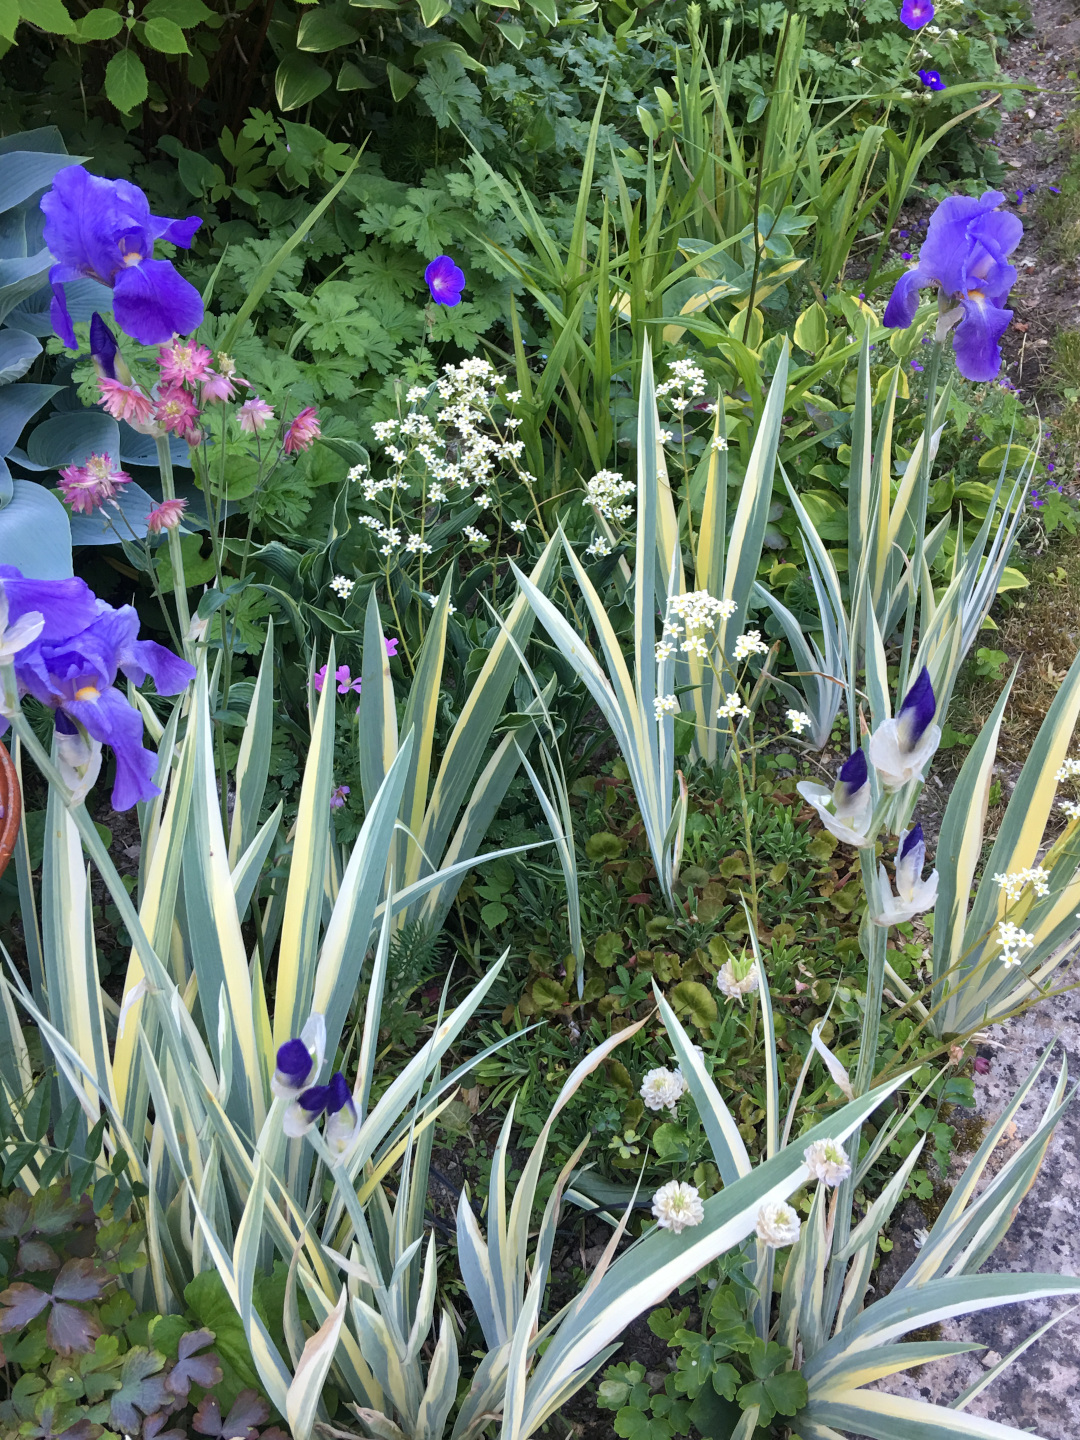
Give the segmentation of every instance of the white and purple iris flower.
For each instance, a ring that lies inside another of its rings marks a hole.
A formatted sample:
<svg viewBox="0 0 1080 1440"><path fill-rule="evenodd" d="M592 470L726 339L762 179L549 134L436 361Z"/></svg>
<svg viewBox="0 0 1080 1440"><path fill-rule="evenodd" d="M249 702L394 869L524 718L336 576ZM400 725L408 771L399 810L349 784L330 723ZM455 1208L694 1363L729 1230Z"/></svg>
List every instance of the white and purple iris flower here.
<svg viewBox="0 0 1080 1440"><path fill-rule="evenodd" d="M891 791L899 790L911 780L921 776L926 765L937 749L941 739L941 729L933 723L936 710L936 701L928 671L925 666L908 692L896 718L883 721L869 738L869 757L884 788Z"/></svg>
<svg viewBox="0 0 1080 1440"><path fill-rule="evenodd" d="M334 1072L326 1085L314 1085L302 1091L290 1105L283 1121L283 1132L292 1138L299 1138L311 1130L321 1117L325 1116L324 1141L333 1152L340 1154L347 1149L356 1132L358 1116L354 1099L341 1072Z"/></svg>
<svg viewBox="0 0 1080 1440"><path fill-rule="evenodd" d="M271 1081L271 1090L274 1097L292 1101L315 1080L322 1069L325 1057L326 1033L324 1015L313 1011L299 1036L288 1040L278 1048L275 1073Z"/></svg>
<svg viewBox="0 0 1080 1440"><path fill-rule="evenodd" d="M939 298L938 341L942 341L954 325L953 346L958 369L969 381L991 381L999 372L1002 358L999 342L1013 316L1004 306L1018 273L1007 260L1022 239L1024 225L1016 215L997 210L1006 198L1001 192L987 191L981 197L949 196L932 215L917 264L898 280L884 313L883 323L890 328L907 328L914 320L922 287L936 287Z"/></svg>
<svg viewBox="0 0 1080 1440"><path fill-rule="evenodd" d="M832 789L815 782L799 782L797 788L802 797L816 810L825 828L840 841L858 848L863 848L870 844L869 828L872 816L872 800L866 753L859 748L842 765L836 784Z"/></svg>
<svg viewBox="0 0 1080 1440"><path fill-rule="evenodd" d="M114 608L97 598L81 578L47 581L24 578L18 568L0 565L0 581L7 609L6 638L22 627L25 638L41 619L35 635L10 655L19 699L29 694L54 712L60 760L71 772L72 789L85 794L100 768L101 745L110 745L117 765L111 805L119 812L160 793L153 780L157 757L142 746L143 718L114 685L119 671L138 686L150 675L160 695L180 694L196 673L192 666L156 642L138 639L139 619L133 606ZM7 720L0 715L0 733L7 729Z"/></svg>
<svg viewBox="0 0 1080 1440"><path fill-rule="evenodd" d="M69 349L78 348L63 284L86 277L108 286L113 292L113 310L119 328L142 344L166 343L176 334L187 335L203 320L203 303L198 291L166 260L153 259L155 241L159 239L188 249L201 222L198 217L172 220L152 215L145 193L125 180L110 181L91 174L80 165L61 170L39 204L45 216L44 241L57 263L49 270L53 294L51 316L55 332Z"/></svg>
<svg viewBox="0 0 1080 1440"><path fill-rule="evenodd" d="M938 887L938 873L935 868L926 879L922 878L926 849L921 825L917 824L912 830L903 833L900 837L895 871L896 893L892 891L884 864L879 866L879 882L882 911L871 916L874 923L883 927L899 924L911 920L915 915L932 909L936 902Z"/></svg>
<svg viewBox="0 0 1080 1440"><path fill-rule="evenodd" d="M424 277L433 302L451 307L459 305L466 281L464 273L449 256L439 255L425 268Z"/></svg>

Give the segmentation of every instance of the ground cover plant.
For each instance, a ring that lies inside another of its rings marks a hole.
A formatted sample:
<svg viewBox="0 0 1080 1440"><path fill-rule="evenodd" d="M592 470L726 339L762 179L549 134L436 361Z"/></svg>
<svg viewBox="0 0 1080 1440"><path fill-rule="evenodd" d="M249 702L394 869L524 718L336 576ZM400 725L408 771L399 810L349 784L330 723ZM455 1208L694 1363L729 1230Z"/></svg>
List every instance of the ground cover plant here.
<svg viewBox="0 0 1080 1440"><path fill-rule="evenodd" d="M611 150L602 92L581 109L570 207L558 218L474 136L468 171L506 227L411 259L413 364L373 382L357 339L388 333L334 285L372 176L352 154L321 152L320 188L250 234L85 169L53 130L13 138L0 169L20 273L7 277L11 482L0 510L0 653L7 795L23 794L0 995L7 1230L0 1321L15 1366L2 1420L17 1433L287 1433L423 1437L537 1434L590 1383L620 1436L971 1434L962 1410L899 1401L868 1386L956 1348L903 1336L948 1315L1077 1288L1068 1276L981 1276L1070 1098L1065 1070L1036 1132L982 1189L992 1134L949 1196L941 1182L964 1127L975 1041L991 1024L1054 996L1076 945L1079 660L1068 667L988 844L986 816L1009 684L961 747L948 715L965 663L999 668L981 639L999 594L1015 595L1041 429L998 379L1021 223L1000 191L950 194L933 212L912 267L897 265L890 234L921 165L958 123L893 135L882 90L868 130L829 124L800 16L780 26L768 87L746 66L747 33L694 12L670 65L678 107L639 117L652 143L636 158ZM941 1206L920 1258L892 1295L866 1301L884 1226L909 1194ZM470 354L480 332L468 318L471 254L510 301L488 354ZM660 1387L617 1348L627 1325L644 1314L677 1363ZM143 67L164 11L97 37ZM948 745L967 751L938 810L928 786ZM34 1227L51 1205L78 1228L58 1249ZM930 7L905 5L901 27L923 45ZM278 54L281 87L314 64ZM199 170L184 147L168 189ZM55 331L53 375L33 337Z"/></svg>

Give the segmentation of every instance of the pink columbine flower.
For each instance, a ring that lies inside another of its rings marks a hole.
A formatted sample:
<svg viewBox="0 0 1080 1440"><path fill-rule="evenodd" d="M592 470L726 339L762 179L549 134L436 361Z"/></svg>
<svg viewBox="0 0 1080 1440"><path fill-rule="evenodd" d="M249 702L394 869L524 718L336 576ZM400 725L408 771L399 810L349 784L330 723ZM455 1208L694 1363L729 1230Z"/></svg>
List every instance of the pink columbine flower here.
<svg viewBox="0 0 1080 1440"><path fill-rule="evenodd" d="M343 808L346 802L346 798L350 792L350 787L346 785L340 785L333 790L329 802L331 808Z"/></svg>
<svg viewBox="0 0 1080 1440"><path fill-rule="evenodd" d="M361 680L359 676L353 681L348 665L342 665L337 668L335 672L338 693L342 695L346 694L351 690L359 694L361 687ZM325 684L327 667L325 663L314 675L314 683L316 692L321 694Z"/></svg>
<svg viewBox="0 0 1080 1440"><path fill-rule="evenodd" d="M236 385L250 387L250 382L236 375L236 367L234 359L221 351L216 358L217 370L208 370L202 384L202 396L204 403L232 401Z"/></svg>
<svg viewBox="0 0 1080 1440"><path fill-rule="evenodd" d="M183 340L174 335L172 341L159 348L158 363L162 381L168 384L190 384L204 380L209 372L211 353L208 348L192 340Z"/></svg>
<svg viewBox="0 0 1080 1440"><path fill-rule="evenodd" d="M250 433L255 433L263 430L274 417L274 411L261 397L254 395L240 406L237 412L237 417L241 430Z"/></svg>
<svg viewBox="0 0 1080 1440"><path fill-rule="evenodd" d="M70 505L74 512L89 515L109 501L113 500L120 489L130 482L130 476L125 472L114 468L110 457L105 454L92 454L83 466L68 466L60 470L60 486L65 502Z"/></svg>
<svg viewBox="0 0 1080 1440"><path fill-rule="evenodd" d="M179 524L187 504L186 499L166 499L149 511L147 518L147 528L150 533L159 534L164 530L174 529Z"/></svg>
<svg viewBox="0 0 1080 1440"><path fill-rule="evenodd" d="M143 426L149 423L153 415L154 407L153 401L139 387L124 384L118 380L100 376L98 382L101 405L110 416L137 426Z"/></svg>
<svg viewBox="0 0 1080 1440"><path fill-rule="evenodd" d="M174 433L191 443L195 443L199 437L197 424L199 412L192 395L183 386L173 384L163 387L159 392L154 412L155 421L166 431Z"/></svg>
<svg viewBox="0 0 1080 1440"><path fill-rule="evenodd" d="M288 427L284 438L283 447L284 453L291 454L306 450L321 434L320 424L315 407L309 406L300 411Z"/></svg>

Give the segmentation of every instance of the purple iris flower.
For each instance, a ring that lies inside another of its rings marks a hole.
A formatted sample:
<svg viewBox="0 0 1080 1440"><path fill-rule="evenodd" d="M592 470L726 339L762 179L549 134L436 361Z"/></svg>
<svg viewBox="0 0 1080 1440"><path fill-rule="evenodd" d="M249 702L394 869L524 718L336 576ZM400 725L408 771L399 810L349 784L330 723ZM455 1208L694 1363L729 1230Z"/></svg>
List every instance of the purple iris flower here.
<svg viewBox="0 0 1080 1440"><path fill-rule="evenodd" d="M13 662L19 697L29 694L55 712L58 735L82 737L87 753L105 743L112 748L117 766L111 806L121 811L161 793L153 782L156 756L142 747L143 719L114 685L119 670L137 686L150 674L160 695L181 693L195 674L193 667L156 642L138 640L139 616L131 605L116 609L97 599L82 580L40 581L24 578L16 567L0 566L0 577L8 606L8 624L35 611L45 618L37 638L14 655ZM7 722L0 720L0 734Z"/></svg>
<svg viewBox="0 0 1080 1440"><path fill-rule="evenodd" d="M428 286L432 301L451 307L458 306L466 282L464 273L449 256L440 255L427 266L424 273L425 282Z"/></svg>
<svg viewBox="0 0 1080 1440"><path fill-rule="evenodd" d="M168 261L153 259L154 242L159 238L187 249L201 221L198 217L174 220L152 216L145 193L125 180L110 181L92 175L79 165L61 171L40 203L45 216L44 241L57 262L49 272L54 296L51 309L53 328L69 349L78 348L65 297L63 283L87 276L113 289L115 318L121 329L142 344L164 343L177 333L187 335L203 321L203 306L199 292Z"/></svg>
<svg viewBox="0 0 1080 1440"><path fill-rule="evenodd" d="M914 778L919 777L940 743L941 730L934 722L937 704L928 670L924 667L907 693L896 718L882 721L870 737L869 756L885 789L898 790Z"/></svg>
<svg viewBox="0 0 1080 1440"><path fill-rule="evenodd" d="M903 0L900 16L901 22L911 30L918 30L927 24L934 18L935 8L931 0Z"/></svg>
<svg viewBox="0 0 1080 1440"><path fill-rule="evenodd" d="M917 73L924 87L933 91L940 91L945 90L946 86L941 77L939 72L932 70L920 69Z"/></svg>
<svg viewBox="0 0 1080 1440"><path fill-rule="evenodd" d="M322 1115L326 1115L324 1137L330 1148L340 1153L346 1148L356 1129L357 1111L351 1092L341 1072L334 1072L327 1084L309 1087L296 1098L285 1118L283 1128L286 1135L297 1138L311 1129Z"/></svg>
<svg viewBox="0 0 1080 1440"><path fill-rule="evenodd" d="M1016 248L1023 234L1023 224L1017 216L996 211L1005 198L1000 192L988 191L979 199L953 195L942 202L932 216L917 265L905 273L896 284L885 311L884 324L894 329L910 326L918 308L918 290L933 285L939 292L938 339L943 339L952 325L959 321L952 341L959 371L971 381L991 381L1002 366L999 342L1013 315L1003 305L1018 274L1007 258Z"/></svg>

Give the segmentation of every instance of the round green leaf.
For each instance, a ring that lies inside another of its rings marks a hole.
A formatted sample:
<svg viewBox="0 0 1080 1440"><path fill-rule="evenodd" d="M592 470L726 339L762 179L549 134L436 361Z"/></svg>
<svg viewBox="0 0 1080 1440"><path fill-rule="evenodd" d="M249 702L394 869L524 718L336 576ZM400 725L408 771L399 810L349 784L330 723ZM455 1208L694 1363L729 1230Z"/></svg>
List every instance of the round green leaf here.
<svg viewBox="0 0 1080 1440"><path fill-rule="evenodd" d="M308 103L324 91L331 83L331 76L323 67L304 55L294 53L285 57L279 66L275 78L275 92L279 108L284 111L296 109Z"/></svg>
<svg viewBox="0 0 1080 1440"><path fill-rule="evenodd" d="M14 479L12 500L0 510L0 564L16 565L28 578L52 580L70 577L73 573L70 529L67 512L59 500L42 485L32 481Z"/></svg>
<svg viewBox="0 0 1080 1440"><path fill-rule="evenodd" d="M79 20L75 39L81 42L87 42L114 38L123 27L122 17L114 11L102 8L89 12Z"/></svg>
<svg viewBox="0 0 1080 1440"><path fill-rule="evenodd" d="M122 113L127 114L146 99L148 91L147 75L142 61L132 50L123 50L114 55L106 67L105 78L105 91L107 99Z"/></svg>
<svg viewBox="0 0 1080 1440"><path fill-rule="evenodd" d="M167 54L184 54L189 53L187 42L181 29L173 20L157 17L146 21L144 27L144 37L147 44L157 51Z"/></svg>
<svg viewBox="0 0 1080 1440"><path fill-rule="evenodd" d="M705 1031L718 1016L718 1008L714 997L704 985L695 981L682 981L672 989L668 997L670 1003L677 1013L686 1015L700 1031Z"/></svg>

